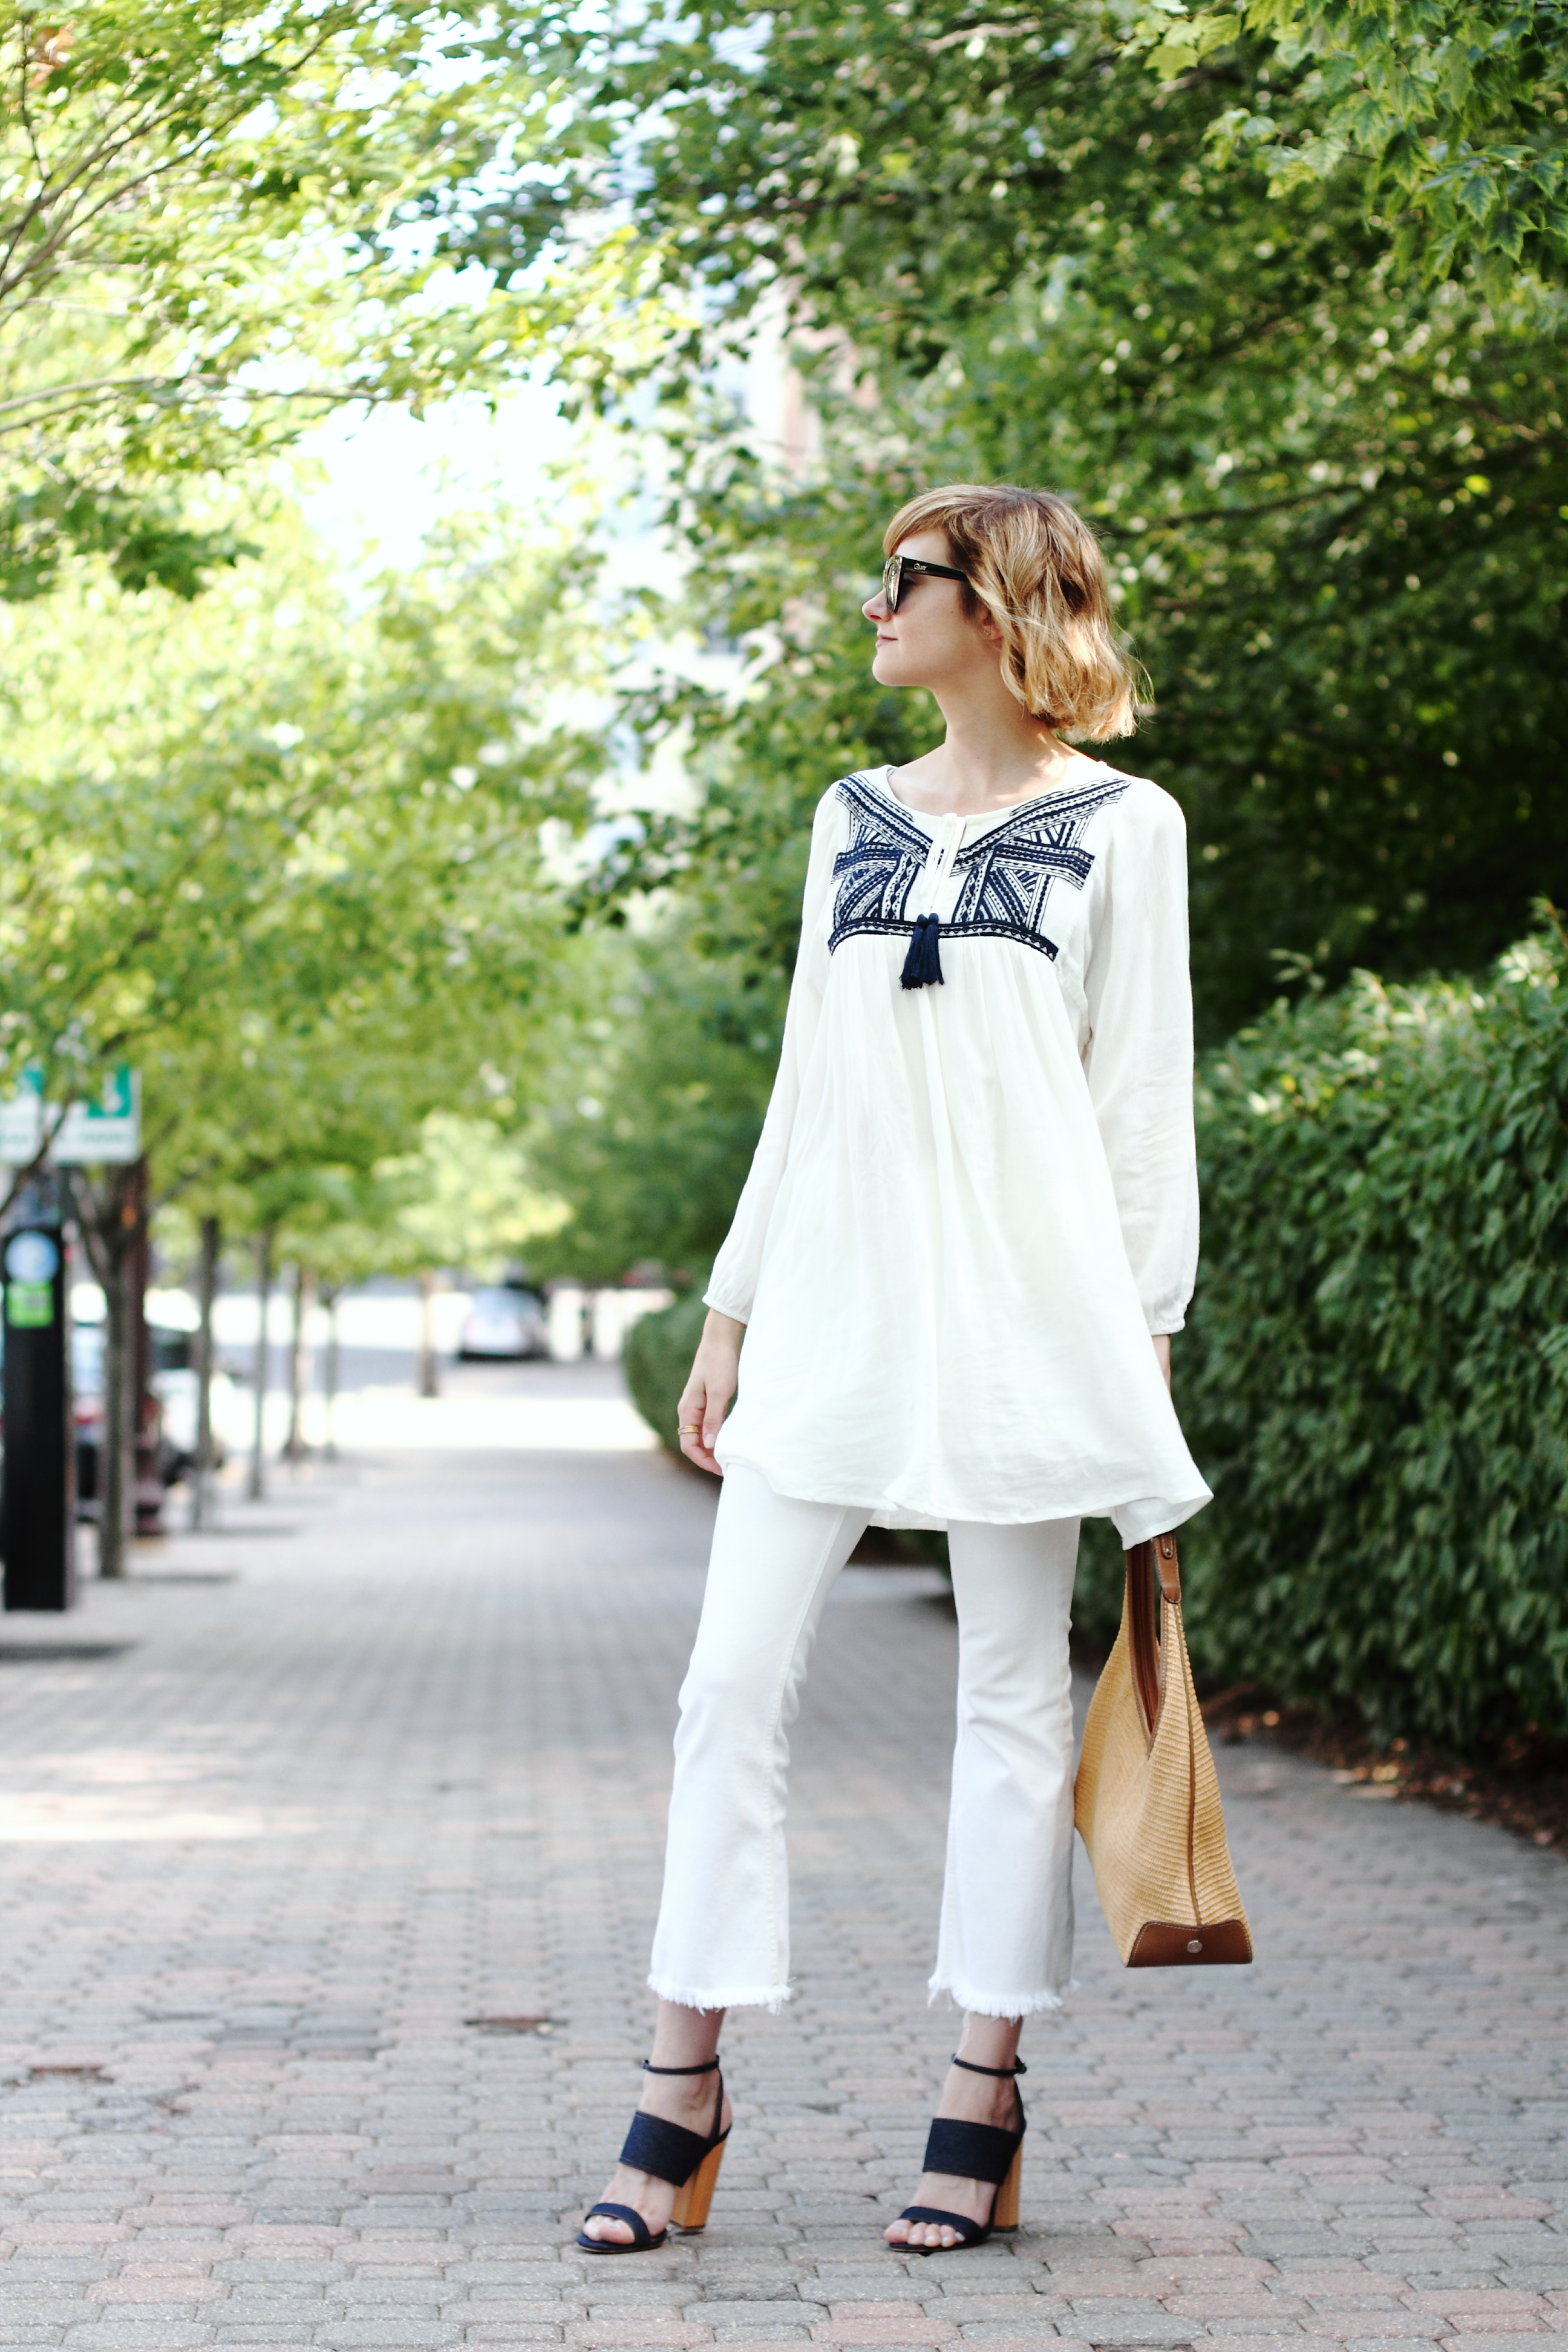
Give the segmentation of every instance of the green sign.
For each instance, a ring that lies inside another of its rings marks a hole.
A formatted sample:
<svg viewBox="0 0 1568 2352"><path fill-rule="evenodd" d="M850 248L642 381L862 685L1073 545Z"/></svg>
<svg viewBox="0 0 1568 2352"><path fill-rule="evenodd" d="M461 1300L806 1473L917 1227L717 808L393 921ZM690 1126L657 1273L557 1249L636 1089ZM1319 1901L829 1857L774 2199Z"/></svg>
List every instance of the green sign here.
<svg viewBox="0 0 1568 2352"><path fill-rule="evenodd" d="M48 1159L52 1164L130 1164L141 1155L140 1076L129 1065L118 1065L102 1074L96 1097L64 1106L45 1104L42 1066L30 1064L23 1072L17 1094L0 1100L0 1163L17 1167L33 1161L47 1136L49 1139Z"/></svg>
<svg viewBox="0 0 1568 2352"><path fill-rule="evenodd" d="M13 1280L5 1287L5 1315L10 1327L19 1328L50 1327L54 1320L53 1287L49 1282L36 1283Z"/></svg>

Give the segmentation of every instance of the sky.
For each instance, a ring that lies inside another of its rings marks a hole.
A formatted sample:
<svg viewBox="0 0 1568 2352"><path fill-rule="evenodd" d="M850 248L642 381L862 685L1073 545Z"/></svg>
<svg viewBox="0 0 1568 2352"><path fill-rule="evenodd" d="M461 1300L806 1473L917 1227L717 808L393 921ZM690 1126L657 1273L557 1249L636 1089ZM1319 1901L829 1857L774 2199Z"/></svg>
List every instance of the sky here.
<svg viewBox="0 0 1568 2352"><path fill-rule="evenodd" d="M559 414L556 394L549 388L525 382L508 394L493 417L480 399L457 399L434 407L421 420L401 408L374 411L367 417L338 415L319 425L301 444L302 504L308 521L346 563L356 563L373 551L389 564L405 569L417 561L423 538L443 515L473 509L498 494L519 506L552 504L548 467L571 457L573 430Z"/></svg>

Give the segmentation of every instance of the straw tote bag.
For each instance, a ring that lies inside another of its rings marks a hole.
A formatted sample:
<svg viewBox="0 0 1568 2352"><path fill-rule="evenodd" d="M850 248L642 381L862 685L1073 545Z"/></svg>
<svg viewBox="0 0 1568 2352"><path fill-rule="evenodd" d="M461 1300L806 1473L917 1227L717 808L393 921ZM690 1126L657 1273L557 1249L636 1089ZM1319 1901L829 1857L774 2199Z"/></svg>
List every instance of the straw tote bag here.
<svg viewBox="0 0 1568 2352"><path fill-rule="evenodd" d="M1174 1536L1167 1533L1128 1549L1122 1624L1089 1708L1075 1789L1075 1819L1091 1859L1100 1900L1121 1958L1130 1968L1252 1961L1250 1931L1226 1845L1219 1791L1207 1737L1196 1700L1182 1622L1179 1563ZM1153 1579L1157 1572L1161 1590L1157 1632Z"/></svg>

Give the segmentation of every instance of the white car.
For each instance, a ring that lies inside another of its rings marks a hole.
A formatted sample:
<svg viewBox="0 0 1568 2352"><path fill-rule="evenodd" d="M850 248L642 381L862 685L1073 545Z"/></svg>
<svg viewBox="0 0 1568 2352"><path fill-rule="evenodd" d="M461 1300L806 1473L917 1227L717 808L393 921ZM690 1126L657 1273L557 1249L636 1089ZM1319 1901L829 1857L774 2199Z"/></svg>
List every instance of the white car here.
<svg viewBox="0 0 1568 2352"><path fill-rule="evenodd" d="M472 1296L461 1329L458 1352L461 1360L547 1357L550 1351L544 1305L537 1294L520 1288L500 1287L477 1290Z"/></svg>

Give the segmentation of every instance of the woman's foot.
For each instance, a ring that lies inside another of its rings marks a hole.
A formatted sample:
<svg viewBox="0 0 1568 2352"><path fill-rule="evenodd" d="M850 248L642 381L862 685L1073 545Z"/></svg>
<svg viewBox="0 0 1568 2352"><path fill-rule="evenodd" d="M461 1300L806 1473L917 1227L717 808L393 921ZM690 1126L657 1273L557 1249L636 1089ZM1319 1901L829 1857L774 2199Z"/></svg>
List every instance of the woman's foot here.
<svg viewBox="0 0 1568 2352"><path fill-rule="evenodd" d="M940 2117L983 2124L1011 2131L1017 2127L1017 2094L1012 2079L996 2080L952 2066L949 2070L937 2112ZM997 2191L992 2183L927 2172L921 2177L911 2203L956 2212L982 2226L989 2219ZM884 2234L889 2245L946 2250L961 2243L958 2233L946 2224L907 2221L900 2217L891 2222Z"/></svg>
<svg viewBox="0 0 1568 2352"><path fill-rule="evenodd" d="M717 2075L711 2073L690 2076L647 2075L638 2109L707 2137L712 2131ZM679 2188L655 2176L620 2164L615 2170L600 2201L625 2204L639 2213L653 2237L668 2227ZM598 2213L585 2221L583 2234L595 2241L631 2245L634 2234L626 2222ZM725 2093L720 2126L727 2128L731 2120L731 2101Z"/></svg>

